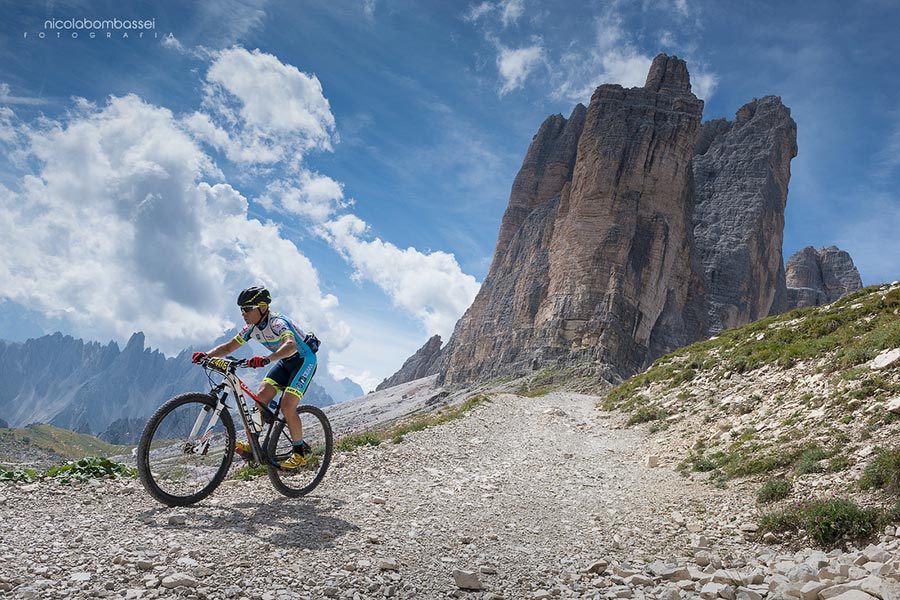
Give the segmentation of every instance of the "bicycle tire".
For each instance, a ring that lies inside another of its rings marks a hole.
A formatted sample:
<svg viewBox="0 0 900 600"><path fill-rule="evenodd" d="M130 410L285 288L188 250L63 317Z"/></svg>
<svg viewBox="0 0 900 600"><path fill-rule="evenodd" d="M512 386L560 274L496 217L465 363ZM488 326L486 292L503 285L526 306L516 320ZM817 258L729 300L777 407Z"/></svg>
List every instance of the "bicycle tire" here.
<svg viewBox="0 0 900 600"><path fill-rule="evenodd" d="M300 405L297 410L304 425L304 438L311 446L313 451L309 456L310 463L306 467L293 471L283 470L272 464L267 465L267 471L271 483L278 492L288 497L300 497L308 494L320 484L326 473L331 461L334 445L332 430L326 415L320 408L309 405ZM279 420L275 425L267 446L267 454L273 461L289 457L283 450L290 445L290 435L285 421ZM305 476L313 470L312 480ZM279 453L279 441L282 445L282 451Z"/></svg>
<svg viewBox="0 0 900 600"><path fill-rule="evenodd" d="M166 490L157 479L163 479L158 474L154 474L151 463L151 448L155 451L167 450L169 456L178 457L177 451L173 453L171 449L180 443L184 445L191 442L164 440L165 431L160 433L160 425L178 410L190 404L196 404L199 411L204 406L214 409L218 400L209 394L193 392L179 395L162 404L148 421L142 434L137 451L137 470L141 483L150 495L160 502L169 506L185 506L196 503L205 498L219 486L228 472L232 462L236 436L234 425L230 412L226 409L221 412L219 421L223 430L225 446L221 461L217 465L215 455L206 471L216 468L215 473L202 488L190 494L180 495ZM197 412L189 407L184 414L189 418L196 419ZM202 461L203 455L193 455ZM192 456L183 452L180 456ZM171 440L177 439L174 433ZM181 422L188 422L182 417ZM156 440L157 447L153 448Z"/></svg>

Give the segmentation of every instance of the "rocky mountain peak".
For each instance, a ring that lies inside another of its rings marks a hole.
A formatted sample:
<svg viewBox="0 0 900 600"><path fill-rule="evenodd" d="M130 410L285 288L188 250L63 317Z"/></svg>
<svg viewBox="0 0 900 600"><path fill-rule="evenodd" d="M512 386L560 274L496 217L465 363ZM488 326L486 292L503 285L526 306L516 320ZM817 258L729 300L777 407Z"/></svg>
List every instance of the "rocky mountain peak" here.
<svg viewBox="0 0 900 600"><path fill-rule="evenodd" d="M659 54L653 60L644 86L645 90L656 92L670 92L676 94L691 94L691 85L686 62L678 57Z"/></svg>
<svg viewBox="0 0 900 600"><path fill-rule="evenodd" d="M817 250L813 247L809 246L793 254L786 263L786 280L788 288L788 303L790 309L828 304L846 295L862 288L861 278L849 254L835 246L824 247Z"/></svg>
<svg viewBox="0 0 900 600"><path fill-rule="evenodd" d="M434 335L412 356L403 364L400 370L377 386L376 391L378 391L428 376L436 374L438 370L442 341L440 335Z"/></svg>
<svg viewBox="0 0 900 600"><path fill-rule="evenodd" d="M145 336L143 332L134 332L127 343L123 353L139 353L143 352L145 343Z"/></svg>

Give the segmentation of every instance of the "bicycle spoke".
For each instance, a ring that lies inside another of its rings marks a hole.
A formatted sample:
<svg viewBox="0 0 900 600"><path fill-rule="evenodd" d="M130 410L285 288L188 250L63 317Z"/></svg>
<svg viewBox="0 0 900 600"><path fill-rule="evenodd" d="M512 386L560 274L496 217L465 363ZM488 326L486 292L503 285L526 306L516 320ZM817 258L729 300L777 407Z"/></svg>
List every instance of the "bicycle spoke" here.
<svg viewBox="0 0 900 600"><path fill-rule="evenodd" d="M230 452L233 447L233 431L230 415L217 420L209 396L196 394L174 400L163 406L148 424L148 447L139 463L142 479L150 492L161 501L168 504L189 504L203 498L217 486L231 462Z"/></svg>

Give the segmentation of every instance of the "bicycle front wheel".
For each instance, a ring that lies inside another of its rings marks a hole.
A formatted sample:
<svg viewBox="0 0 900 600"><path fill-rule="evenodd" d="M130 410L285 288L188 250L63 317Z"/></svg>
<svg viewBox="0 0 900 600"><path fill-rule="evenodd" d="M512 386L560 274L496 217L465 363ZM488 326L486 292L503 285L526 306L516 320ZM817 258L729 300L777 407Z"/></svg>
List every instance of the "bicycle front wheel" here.
<svg viewBox="0 0 900 600"><path fill-rule="evenodd" d="M224 479L231 464L235 443L235 429L228 409L222 411L208 437L204 437L215 416L216 398L208 394L186 393L175 397L163 404L149 420L143 432L137 451L137 466L139 477L144 487L155 499L169 506L184 506L198 502L210 494Z"/></svg>
<svg viewBox="0 0 900 600"><path fill-rule="evenodd" d="M324 412L319 408L308 405L300 405L297 410L301 421L303 438L312 450L306 454L307 464L303 467L290 470L284 470L272 464L268 464L268 475L272 484L278 492L289 497L299 497L307 494L317 487L324 477L331 460L333 449L333 437L330 424ZM282 462L291 457L293 451L291 436L285 422L280 421L275 424L268 443L267 454L273 462Z"/></svg>

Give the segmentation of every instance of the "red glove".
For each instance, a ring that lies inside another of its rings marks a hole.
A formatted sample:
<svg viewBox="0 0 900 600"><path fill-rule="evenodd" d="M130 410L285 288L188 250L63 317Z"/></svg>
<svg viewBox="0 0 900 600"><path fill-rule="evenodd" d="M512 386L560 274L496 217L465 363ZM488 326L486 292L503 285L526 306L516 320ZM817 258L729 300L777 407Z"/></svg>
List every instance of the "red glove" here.
<svg viewBox="0 0 900 600"><path fill-rule="evenodd" d="M191 359L193 363L198 363L202 360L207 356L207 353L203 352L194 352L192 355L192 359Z"/></svg>
<svg viewBox="0 0 900 600"><path fill-rule="evenodd" d="M271 361L267 358L262 356L255 356L248 360L248 366L252 368L260 368L266 366Z"/></svg>

